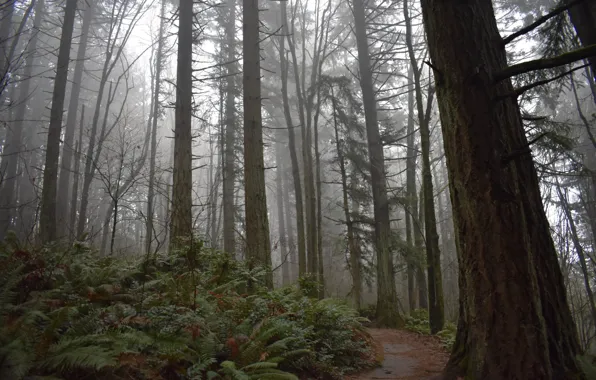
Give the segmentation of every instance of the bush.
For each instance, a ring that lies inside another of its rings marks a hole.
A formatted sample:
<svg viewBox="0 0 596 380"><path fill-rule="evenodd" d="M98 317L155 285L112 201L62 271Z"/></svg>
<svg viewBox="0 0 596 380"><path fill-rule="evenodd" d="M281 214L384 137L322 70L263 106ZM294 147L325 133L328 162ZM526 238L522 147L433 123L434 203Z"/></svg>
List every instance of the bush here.
<svg viewBox="0 0 596 380"><path fill-rule="evenodd" d="M428 311L424 309L416 309L411 312L409 316L406 317L406 321L405 328L410 331L425 335L430 335L430 329ZM456 327L453 323L447 322L444 327L443 330L436 334L440 339L443 345L448 351L450 351L455 341Z"/></svg>
<svg viewBox="0 0 596 380"><path fill-rule="evenodd" d="M50 376L54 379L264 379L297 379L297 375L305 373L318 378L342 378L345 373L373 366L375 361L370 338L362 326L363 318L341 301L308 298L297 286L269 291L263 287L265 271L260 268L251 269L225 254L205 249L198 243L186 249L141 260L100 259L80 243L66 249L48 248L37 251L26 251L7 244L0 249L0 379Z"/></svg>

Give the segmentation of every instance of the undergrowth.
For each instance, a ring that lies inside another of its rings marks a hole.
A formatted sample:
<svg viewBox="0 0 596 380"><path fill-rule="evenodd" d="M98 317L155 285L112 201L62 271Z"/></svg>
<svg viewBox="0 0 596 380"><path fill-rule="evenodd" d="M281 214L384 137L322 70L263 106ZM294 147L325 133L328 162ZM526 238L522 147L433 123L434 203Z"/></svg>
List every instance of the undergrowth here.
<svg viewBox="0 0 596 380"><path fill-rule="evenodd" d="M31 250L21 249L16 242L6 242L0 249L0 379L142 379L281 379L297 379L300 374L318 378L341 378L347 373L375 365L370 338L362 324L365 320L343 302L329 299L319 300L305 296L296 286L270 291L264 287L264 269L250 269L226 254L206 249L199 243L173 253L135 260L101 258L80 243L66 249L50 248Z"/></svg>
<svg viewBox="0 0 596 380"><path fill-rule="evenodd" d="M412 311L409 316L406 317L406 321L405 328L410 331L425 335L430 335L430 329L428 311L424 309L418 309ZM450 351L455 341L456 327L453 323L447 322L444 327L443 330L435 335L440 338L442 344L448 352Z"/></svg>

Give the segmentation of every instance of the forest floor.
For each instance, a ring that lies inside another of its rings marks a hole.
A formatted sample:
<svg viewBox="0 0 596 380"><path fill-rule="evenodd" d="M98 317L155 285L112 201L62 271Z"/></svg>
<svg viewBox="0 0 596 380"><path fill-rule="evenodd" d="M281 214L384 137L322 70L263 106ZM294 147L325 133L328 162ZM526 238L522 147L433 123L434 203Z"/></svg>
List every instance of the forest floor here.
<svg viewBox="0 0 596 380"><path fill-rule="evenodd" d="M362 374L350 376L347 380L399 379L404 380L430 380L436 378L444 368L447 362L448 354L437 337L427 336L404 330L376 329L369 329L371 334L377 344L377 350L383 350L382 366Z"/></svg>

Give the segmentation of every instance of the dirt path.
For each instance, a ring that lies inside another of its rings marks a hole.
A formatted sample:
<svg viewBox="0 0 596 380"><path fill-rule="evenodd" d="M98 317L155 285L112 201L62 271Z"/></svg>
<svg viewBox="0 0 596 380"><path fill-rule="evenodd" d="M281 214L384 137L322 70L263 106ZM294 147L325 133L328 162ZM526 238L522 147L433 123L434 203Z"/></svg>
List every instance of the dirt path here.
<svg viewBox="0 0 596 380"><path fill-rule="evenodd" d="M435 337L425 336L402 330L370 329L370 333L378 344L378 349L384 349L384 358L382 366L366 373L350 377L348 380L398 379L405 380L428 380L432 379L441 373L448 359L448 355Z"/></svg>

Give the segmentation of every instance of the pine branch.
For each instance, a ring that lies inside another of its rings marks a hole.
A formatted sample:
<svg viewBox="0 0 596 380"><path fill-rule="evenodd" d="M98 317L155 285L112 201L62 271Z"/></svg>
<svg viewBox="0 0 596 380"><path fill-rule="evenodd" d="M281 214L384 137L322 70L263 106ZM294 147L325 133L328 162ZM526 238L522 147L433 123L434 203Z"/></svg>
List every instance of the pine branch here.
<svg viewBox="0 0 596 380"><path fill-rule="evenodd" d="M585 1L586 0L576 0L560 6L554 9L547 14L539 18L535 21L529 25L510 35L502 39L503 46L507 45L515 39L521 36L530 32L547 21L556 16L566 11L570 8Z"/></svg>
<svg viewBox="0 0 596 380"><path fill-rule="evenodd" d="M589 57L596 56L596 44L595 44L568 52L552 58L544 58L520 63L509 67L500 72L495 74L495 83L512 77L518 75L533 71L554 68L575 62Z"/></svg>
<svg viewBox="0 0 596 380"><path fill-rule="evenodd" d="M568 75L589 65L590 64L584 64L586 65L579 66L565 72L552 78L547 78L549 79L542 80L520 87L516 89L512 92L498 97L498 99L505 99L511 97L518 97L525 92L537 87L544 85L562 78Z"/></svg>

